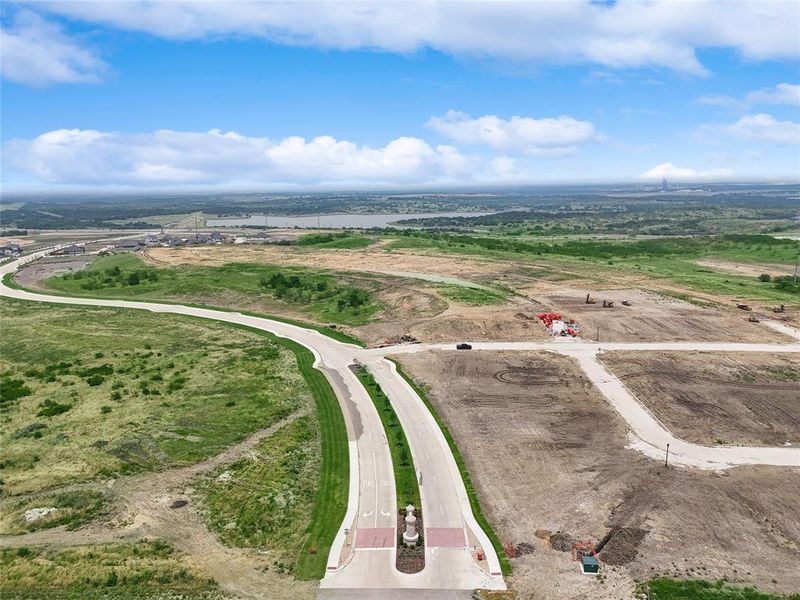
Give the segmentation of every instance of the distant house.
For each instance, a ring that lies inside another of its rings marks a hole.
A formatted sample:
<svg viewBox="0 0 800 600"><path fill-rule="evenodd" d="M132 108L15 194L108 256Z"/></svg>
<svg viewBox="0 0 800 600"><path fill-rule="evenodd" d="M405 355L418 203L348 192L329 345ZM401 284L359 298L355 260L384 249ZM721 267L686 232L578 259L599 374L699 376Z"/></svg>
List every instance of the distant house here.
<svg viewBox="0 0 800 600"><path fill-rule="evenodd" d="M161 245L164 247L176 247L184 245L187 241L183 239L170 236L167 236L162 240Z"/></svg>
<svg viewBox="0 0 800 600"><path fill-rule="evenodd" d="M159 244L159 240L158 236L154 235L147 235L144 240L144 244L148 246L154 246Z"/></svg>
<svg viewBox="0 0 800 600"><path fill-rule="evenodd" d="M85 254L86 250L84 245L77 245L73 244L65 247L59 250L56 254L63 255L78 255Z"/></svg>
<svg viewBox="0 0 800 600"><path fill-rule="evenodd" d="M127 251L134 252L140 250L144 243L140 240L121 240L115 247L116 250L123 251Z"/></svg>
<svg viewBox="0 0 800 600"><path fill-rule="evenodd" d="M0 246L0 256L6 257L9 256L19 256L21 252L20 246L16 244L8 244L6 245Z"/></svg>

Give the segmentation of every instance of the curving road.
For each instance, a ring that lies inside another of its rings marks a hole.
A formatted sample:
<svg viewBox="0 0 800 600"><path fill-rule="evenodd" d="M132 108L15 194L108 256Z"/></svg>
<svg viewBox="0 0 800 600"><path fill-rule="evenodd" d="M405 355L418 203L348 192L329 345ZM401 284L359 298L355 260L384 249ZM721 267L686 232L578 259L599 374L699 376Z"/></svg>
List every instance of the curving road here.
<svg viewBox="0 0 800 600"><path fill-rule="evenodd" d="M321 583L326 598L349 598L358 596L357 590L372 589L376 597L388 597L387 593L374 590L408 590L409 597L421 598L419 590L442 590L505 589L498 558L485 533L475 522L464 485L452 454L432 415L414 391L396 372L392 363L379 356L366 355L364 349L336 341L316 331L264 318L223 311L163 303L67 297L36 293L9 287L0 282L0 295L24 300L72 305L114 307L184 315L244 325L290 339L308 348L315 355L315 367L322 371L333 387L344 413L349 442L350 470L348 511L328 556L327 571ZM426 565L422 572L412 575L400 573L395 567L397 530L397 505L391 456L380 418L371 399L350 368L357 360L368 367L389 397L406 432L419 477L426 538ZM23 265L48 254L48 249L0 266L0 279ZM480 551L485 558L479 562L476 557Z"/></svg>
<svg viewBox="0 0 800 600"><path fill-rule="evenodd" d="M313 330L264 318L181 305L118 300L62 297L9 288L0 282L0 295L31 301L76 305L116 307L186 315L244 325L299 342L315 354L315 366L323 372L335 391L343 411L348 432L351 470L348 511L328 557L327 572L320 585L325 598L354 598L369 590L381 597L402 597L402 590L408 590L408 597L421 597L419 590L505 589L497 555L472 513L464 484L444 436L419 396L398 374L388 355L453 349L453 344L419 344L366 349L336 341ZM800 448L707 447L686 442L676 437L641 404L624 384L605 367L600 359L602 352L616 350L662 351L667 350L781 352L800 352L800 332L779 322L764 323L797 340L786 344L753 344L698 342L640 343L595 343L573 340L542 342L476 342L473 349L485 351L533 350L554 352L572 357L630 427L629 446L660 461L669 443L671 464L718 470L740 465L775 465L800 467ZM367 393L350 368L356 361L366 366L389 397L405 430L418 474L425 525L426 568L415 575L402 574L394 568L397 532L396 493L389 447L378 413ZM48 252L43 251L0 266L0 278ZM477 561L479 550L485 559Z"/></svg>

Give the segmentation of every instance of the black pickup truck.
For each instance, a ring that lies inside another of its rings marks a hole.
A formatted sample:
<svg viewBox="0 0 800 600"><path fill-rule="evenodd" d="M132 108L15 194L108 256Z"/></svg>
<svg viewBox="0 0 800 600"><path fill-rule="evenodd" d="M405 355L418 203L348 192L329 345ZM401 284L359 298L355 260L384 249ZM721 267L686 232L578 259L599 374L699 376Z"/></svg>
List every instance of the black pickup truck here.
<svg viewBox="0 0 800 600"><path fill-rule="evenodd" d="M472 345L467 343L460 343L456 345L456 349L461 350L470 350L472 349Z"/></svg>

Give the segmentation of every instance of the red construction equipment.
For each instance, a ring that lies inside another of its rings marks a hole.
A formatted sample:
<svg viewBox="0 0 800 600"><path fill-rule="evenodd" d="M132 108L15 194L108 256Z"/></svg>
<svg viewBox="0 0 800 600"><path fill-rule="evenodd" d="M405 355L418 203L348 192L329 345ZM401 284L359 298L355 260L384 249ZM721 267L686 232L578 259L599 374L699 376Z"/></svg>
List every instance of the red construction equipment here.
<svg viewBox="0 0 800 600"><path fill-rule="evenodd" d="M548 328L552 326L553 321L557 320L561 320L562 317L560 313L540 313L536 315Z"/></svg>

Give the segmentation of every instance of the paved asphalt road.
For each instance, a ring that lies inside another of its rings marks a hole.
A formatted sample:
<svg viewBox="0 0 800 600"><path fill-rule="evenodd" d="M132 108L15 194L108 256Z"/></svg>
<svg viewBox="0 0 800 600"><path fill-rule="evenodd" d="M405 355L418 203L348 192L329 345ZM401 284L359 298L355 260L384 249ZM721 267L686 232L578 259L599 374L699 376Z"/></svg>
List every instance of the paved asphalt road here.
<svg viewBox="0 0 800 600"><path fill-rule="evenodd" d="M364 356L364 349L336 341L315 331L284 323L236 313L163 303L64 297L23 291L0 284L0 295L26 300L73 305L118 307L192 316L245 325L291 339L310 349L316 357L315 364L328 378L341 404L348 430L351 464L348 512L330 552L327 572L320 587L332 589L326 597L333 598L338 588L341 598L349 597L351 589L407 589L413 595L412 589L471 590L476 588L505 589L497 557L487 537L473 517L464 485L446 441L423 402L394 370L392 364L381 357ZM357 360L367 365L392 401L407 435L412 455L422 479L422 510L425 522L426 568L413 576L401 573L395 569L397 529L397 505L390 450L378 414L371 399L350 368ZM0 278L42 254L38 253L0 266ZM486 558L480 563L475 559L479 549Z"/></svg>
<svg viewBox="0 0 800 600"><path fill-rule="evenodd" d="M188 315L245 325L294 340L313 351L317 366L329 379L341 404L348 430L351 465L348 512L328 558L328 570L321 584L326 598L365 597L352 591L373 589L377 598L388 594L378 589L403 590L414 596L417 590L468 590L476 588L505 589L498 559L485 533L474 519L460 474L442 432L418 395L398 374L386 356L403 353L454 349L454 344L421 344L365 349L338 342L315 331L267 319L234 313L170 304L51 296L0 286L0 294L26 300L77 305L109 306ZM779 323L765 323L799 341L785 344L749 344L693 342L649 343L593 343L577 340L542 342L474 342L474 350L535 350L555 352L573 357L630 427L629 445L660 461L669 442L671 464L713 469L749 464L800 466L800 448L707 447L691 444L673 436L599 360L603 350L667 350L800 352L800 332ZM394 569L397 528L396 497L389 446L374 405L349 367L357 361L368 368L392 402L409 441L411 452L418 472L425 525L426 567L421 573L407 576ZM38 255L33 255L0 267L1 277ZM486 558L479 563L475 558L480 548Z"/></svg>

